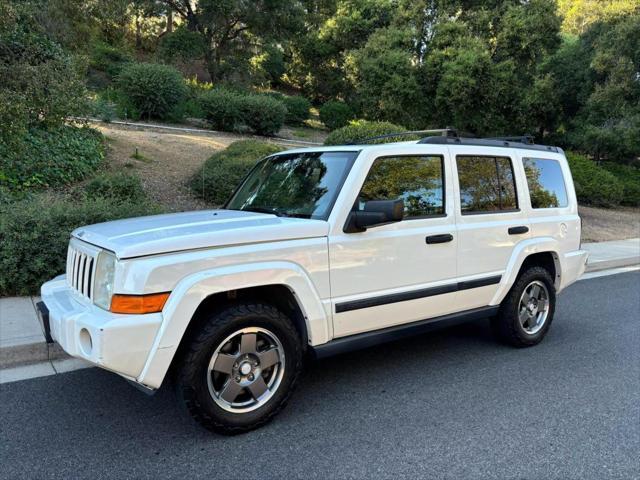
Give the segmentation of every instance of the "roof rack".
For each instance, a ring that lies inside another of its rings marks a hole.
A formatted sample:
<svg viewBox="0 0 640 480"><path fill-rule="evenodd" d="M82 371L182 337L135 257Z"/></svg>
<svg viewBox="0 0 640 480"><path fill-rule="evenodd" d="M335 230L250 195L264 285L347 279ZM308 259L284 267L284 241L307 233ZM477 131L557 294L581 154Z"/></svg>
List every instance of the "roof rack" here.
<svg viewBox="0 0 640 480"><path fill-rule="evenodd" d="M506 136L482 138L475 138L471 135L467 136L460 136L457 130L452 127L447 127L443 129L418 130L393 133L371 137L356 141L348 142L347 145L361 145L376 140L406 136L438 133L440 135L435 136L431 135L418 140L417 144L442 144L495 147L528 149L532 150L558 152L558 147L535 144L533 135L527 134L512 136Z"/></svg>
<svg viewBox="0 0 640 480"><path fill-rule="evenodd" d="M458 134L456 130L450 127L447 127L443 129L433 129L423 130L407 131L387 134L370 137L360 140L352 141L345 143L348 145L359 145L368 143L375 140L405 136L418 135L430 134L435 133L439 133L441 137L448 137L457 138Z"/></svg>

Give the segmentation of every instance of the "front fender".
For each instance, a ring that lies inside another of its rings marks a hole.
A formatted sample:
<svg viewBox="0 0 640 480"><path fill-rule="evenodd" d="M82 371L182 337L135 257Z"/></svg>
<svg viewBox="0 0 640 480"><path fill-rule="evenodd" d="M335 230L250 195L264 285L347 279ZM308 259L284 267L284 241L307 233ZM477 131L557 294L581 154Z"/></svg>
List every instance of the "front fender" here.
<svg viewBox="0 0 640 480"><path fill-rule="evenodd" d="M560 246L558 241L551 237L538 237L519 242L515 247L509 260L507 267L496 292L489 305L499 305L508 293L515 281L526 258L533 254L547 252L551 253L554 259L556 271L555 285L557 290L559 287L559 282L562 272L562 265L558 254Z"/></svg>
<svg viewBox="0 0 640 480"><path fill-rule="evenodd" d="M201 302L210 296L217 293L259 286L274 285L283 285L288 287L296 298L304 316L310 345L328 342L330 333L330 323L315 287L304 270L297 264L284 261L274 261L222 267L203 271L187 276L178 283L172 292L163 310L163 320L145 365L137 381L153 389L159 387L169 367L188 325Z"/></svg>

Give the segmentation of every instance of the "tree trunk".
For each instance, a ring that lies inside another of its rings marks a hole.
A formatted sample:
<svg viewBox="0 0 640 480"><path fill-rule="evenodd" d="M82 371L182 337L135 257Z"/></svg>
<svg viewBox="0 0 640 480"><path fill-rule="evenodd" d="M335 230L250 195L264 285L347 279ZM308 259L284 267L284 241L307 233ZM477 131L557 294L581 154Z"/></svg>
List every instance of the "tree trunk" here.
<svg viewBox="0 0 640 480"><path fill-rule="evenodd" d="M173 11L170 7L167 12L167 18L166 33L172 33L173 31Z"/></svg>
<svg viewBox="0 0 640 480"><path fill-rule="evenodd" d="M140 50L142 46L141 31L141 25L139 12L136 12L135 19L135 27L136 31L135 36L135 40L136 50Z"/></svg>

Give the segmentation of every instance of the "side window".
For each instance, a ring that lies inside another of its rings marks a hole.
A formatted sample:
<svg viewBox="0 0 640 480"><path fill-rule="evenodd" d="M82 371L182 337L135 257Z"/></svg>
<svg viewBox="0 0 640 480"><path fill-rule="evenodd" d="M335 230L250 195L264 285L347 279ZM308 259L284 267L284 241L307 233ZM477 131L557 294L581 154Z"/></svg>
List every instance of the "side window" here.
<svg viewBox="0 0 640 480"><path fill-rule="evenodd" d="M457 156L457 166L459 179L461 207L462 214L481 213L487 213L514 210L518 208L513 168L510 158L504 157L472 156Z"/></svg>
<svg viewBox="0 0 640 480"><path fill-rule="evenodd" d="M558 161L546 159L523 158L523 163L526 175L532 207L535 209L567 207L568 203L567 195L561 167Z"/></svg>
<svg viewBox="0 0 640 480"><path fill-rule="evenodd" d="M405 218L440 215L445 213L444 200L444 184L443 161L442 157L434 156L399 156L397 157L383 157L375 160L364 183L358 199L358 209L363 208L364 202L372 200L384 200L403 199L405 207Z"/></svg>

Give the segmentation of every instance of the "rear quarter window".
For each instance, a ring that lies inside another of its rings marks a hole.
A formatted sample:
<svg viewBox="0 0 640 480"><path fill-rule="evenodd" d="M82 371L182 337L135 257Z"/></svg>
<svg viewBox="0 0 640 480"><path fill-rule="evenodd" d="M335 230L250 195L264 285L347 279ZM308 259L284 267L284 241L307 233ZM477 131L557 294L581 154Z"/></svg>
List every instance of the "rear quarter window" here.
<svg viewBox="0 0 640 480"><path fill-rule="evenodd" d="M568 203L566 188L562 170L560 163L556 160L532 158L523 158L523 163L528 185L532 208L537 209L566 207Z"/></svg>

